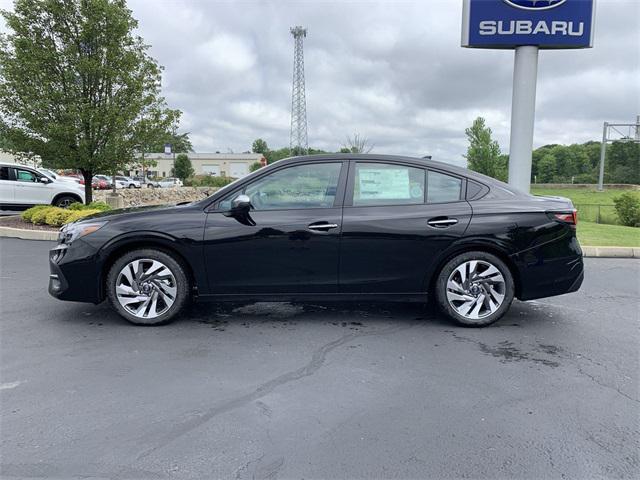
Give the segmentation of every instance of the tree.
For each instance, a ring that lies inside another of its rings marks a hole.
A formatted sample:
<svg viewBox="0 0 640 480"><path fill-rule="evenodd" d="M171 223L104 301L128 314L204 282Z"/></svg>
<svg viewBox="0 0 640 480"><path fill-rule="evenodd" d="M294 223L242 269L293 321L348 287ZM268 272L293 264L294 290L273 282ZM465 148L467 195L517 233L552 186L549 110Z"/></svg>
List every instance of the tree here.
<svg viewBox="0 0 640 480"><path fill-rule="evenodd" d="M549 183L553 181L557 171L557 161L553 154L548 153L540 160L538 164L538 168L537 181L541 183Z"/></svg>
<svg viewBox="0 0 640 480"><path fill-rule="evenodd" d="M176 157L173 169L173 175L177 177L184 182L184 180L193 176L195 172L191 162L189 158L186 154L182 153Z"/></svg>
<svg viewBox="0 0 640 480"><path fill-rule="evenodd" d="M356 132L353 137L347 136L346 139L346 143L342 147L340 151L342 153L346 153L363 154L370 153L374 145L369 144L368 138L362 137Z"/></svg>
<svg viewBox="0 0 640 480"><path fill-rule="evenodd" d="M179 153L189 153L194 151L193 147L189 138L189 133L178 134L177 131L177 121L172 129L158 133L150 144L148 152L164 152L164 148L166 144L171 144L172 148L172 152Z"/></svg>
<svg viewBox="0 0 640 480"><path fill-rule="evenodd" d="M29 153L40 156L42 162L55 168L79 169L85 180L86 202L92 201L91 181L94 173L120 171L132 162L139 139L139 123L145 121L152 124L165 115L166 104L160 93L161 68L147 53L148 47L136 33L137 23L123 0L15 0L14 11L0 10L10 32L0 36L0 114L7 126L7 135L12 151Z"/></svg>
<svg viewBox="0 0 640 480"><path fill-rule="evenodd" d="M259 138L253 141L252 148L253 153L259 153L265 155L269 150L267 143L263 139Z"/></svg>
<svg viewBox="0 0 640 480"><path fill-rule="evenodd" d="M465 129L465 133L469 141L469 146L467 152L464 156L467 160L469 169L503 181L507 180L507 172L508 168L504 157L501 156L500 149L498 142L492 139L492 130L486 124L484 118L478 117L474 121L471 127Z"/></svg>

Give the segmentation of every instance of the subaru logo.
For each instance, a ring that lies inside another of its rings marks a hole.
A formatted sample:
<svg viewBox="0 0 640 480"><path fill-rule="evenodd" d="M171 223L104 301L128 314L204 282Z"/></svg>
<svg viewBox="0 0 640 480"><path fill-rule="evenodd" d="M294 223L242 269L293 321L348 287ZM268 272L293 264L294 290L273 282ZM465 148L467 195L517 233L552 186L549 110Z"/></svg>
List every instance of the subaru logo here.
<svg viewBox="0 0 640 480"><path fill-rule="evenodd" d="M526 10L530 10L534 11L541 10L546 10L554 8L563 4L568 0L505 0L503 1L513 7Z"/></svg>

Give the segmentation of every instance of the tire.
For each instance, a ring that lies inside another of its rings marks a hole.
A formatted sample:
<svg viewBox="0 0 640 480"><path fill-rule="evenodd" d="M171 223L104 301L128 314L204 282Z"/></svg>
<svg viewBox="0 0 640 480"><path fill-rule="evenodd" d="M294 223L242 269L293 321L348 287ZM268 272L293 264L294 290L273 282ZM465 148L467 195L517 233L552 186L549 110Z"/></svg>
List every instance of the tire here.
<svg viewBox="0 0 640 480"><path fill-rule="evenodd" d="M80 202L80 201L77 197L69 195L62 195L54 200L53 205L60 208L67 208L73 203Z"/></svg>
<svg viewBox="0 0 640 480"><path fill-rule="evenodd" d="M154 186L153 184L152 184L148 184L147 188L152 188L153 190Z"/></svg>
<svg viewBox="0 0 640 480"><path fill-rule="evenodd" d="M459 325L467 327L482 327L487 326L499 320L509 309L514 297L515 286L512 274L506 264L496 256L483 251L473 251L460 254L449 260L440 271L435 286L435 294L439 309L449 318Z"/></svg>
<svg viewBox="0 0 640 480"><path fill-rule="evenodd" d="M135 188L135 185L133 184L131 184L127 187L130 189Z"/></svg>
<svg viewBox="0 0 640 480"><path fill-rule="evenodd" d="M168 323L180 312L188 299L190 288L188 277L184 266L171 255L161 250L151 249L139 249L127 253L117 259L111 267L107 276L106 285L108 299L114 309L129 322L138 325L160 325ZM138 284L140 278L148 280ZM158 272L162 274L161 278L157 276Z"/></svg>

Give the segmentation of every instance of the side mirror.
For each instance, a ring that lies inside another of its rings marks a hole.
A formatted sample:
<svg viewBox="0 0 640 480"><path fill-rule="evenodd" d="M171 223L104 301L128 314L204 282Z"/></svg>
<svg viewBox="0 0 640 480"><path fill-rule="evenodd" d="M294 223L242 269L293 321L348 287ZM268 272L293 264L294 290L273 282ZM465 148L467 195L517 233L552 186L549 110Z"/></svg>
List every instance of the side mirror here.
<svg viewBox="0 0 640 480"><path fill-rule="evenodd" d="M242 194L233 199L232 204L232 211L237 212L248 212L251 207L251 200L249 196Z"/></svg>
<svg viewBox="0 0 640 480"><path fill-rule="evenodd" d="M51 180L47 177L44 176L39 178L39 182L46 184L51 183Z"/></svg>

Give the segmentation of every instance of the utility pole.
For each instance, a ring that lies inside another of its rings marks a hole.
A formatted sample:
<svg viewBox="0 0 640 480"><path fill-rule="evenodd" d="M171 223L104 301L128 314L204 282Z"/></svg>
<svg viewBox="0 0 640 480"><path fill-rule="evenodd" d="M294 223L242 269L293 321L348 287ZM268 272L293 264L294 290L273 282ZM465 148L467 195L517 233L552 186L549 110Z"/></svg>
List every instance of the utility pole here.
<svg viewBox="0 0 640 480"><path fill-rule="evenodd" d="M306 104L304 66L303 40L306 36L307 30L301 26L297 26L289 29L294 38L294 54L292 95L291 116L290 147L292 154L299 155L305 155L308 151Z"/></svg>

